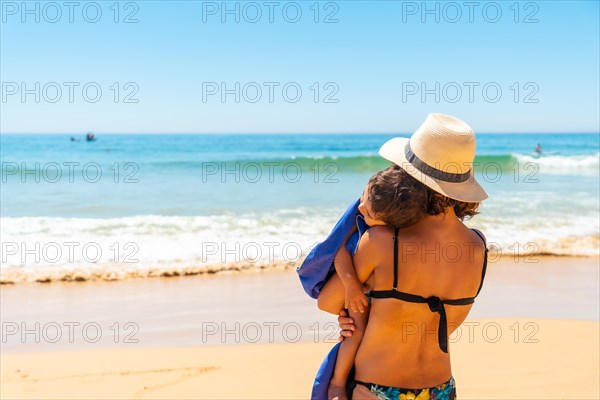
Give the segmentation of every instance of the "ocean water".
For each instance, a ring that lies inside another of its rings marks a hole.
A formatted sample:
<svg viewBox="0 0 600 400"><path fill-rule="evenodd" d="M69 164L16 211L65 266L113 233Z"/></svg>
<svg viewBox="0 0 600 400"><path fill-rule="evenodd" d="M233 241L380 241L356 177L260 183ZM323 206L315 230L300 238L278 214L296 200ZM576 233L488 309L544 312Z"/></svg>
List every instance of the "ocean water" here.
<svg viewBox="0 0 600 400"><path fill-rule="evenodd" d="M350 202L359 197L371 174L390 165L377 155L378 147L394 135L369 134L193 135L99 135L96 142L71 141L69 135L1 135L0 142L2 173L0 197L1 281L5 283L27 281L113 279L135 276L185 275L212 271L297 265L315 243L324 238ZM477 138L476 178L491 195L468 225L484 230L495 255L598 255L600 238L599 134L480 134ZM540 142L545 154L535 158L533 148Z"/></svg>

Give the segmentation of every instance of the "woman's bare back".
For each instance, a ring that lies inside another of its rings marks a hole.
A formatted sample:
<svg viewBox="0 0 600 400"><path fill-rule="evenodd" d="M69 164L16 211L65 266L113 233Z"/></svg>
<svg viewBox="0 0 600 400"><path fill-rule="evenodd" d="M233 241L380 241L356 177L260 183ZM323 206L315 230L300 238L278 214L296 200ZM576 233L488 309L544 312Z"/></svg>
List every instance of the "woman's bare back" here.
<svg viewBox="0 0 600 400"><path fill-rule="evenodd" d="M448 381L451 377L450 356L441 350L438 341L438 329L440 314L430 311L427 303L414 303L392 299L373 299L368 324L355 361L356 369L355 379L390 386L412 388L431 387ZM477 234L465 226L451 210L446 214L426 217L418 223L399 231L398 242L398 290L424 297L437 296L442 300L474 297L480 286L485 255L485 245ZM393 285L393 229L386 227L374 227L369 230L369 247L363 249L378 261L370 281L374 290L390 290ZM453 306L445 304L449 335L467 318L472 305Z"/></svg>

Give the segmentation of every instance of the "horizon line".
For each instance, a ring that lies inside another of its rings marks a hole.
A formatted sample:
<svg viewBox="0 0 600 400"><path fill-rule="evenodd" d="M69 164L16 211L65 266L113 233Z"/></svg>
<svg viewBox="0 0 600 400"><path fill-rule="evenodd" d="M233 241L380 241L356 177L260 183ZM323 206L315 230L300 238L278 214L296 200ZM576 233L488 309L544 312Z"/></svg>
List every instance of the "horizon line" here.
<svg viewBox="0 0 600 400"><path fill-rule="evenodd" d="M411 135L415 132L99 132L95 131L81 132L0 132L0 135L84 135L89 132L99 135L346 135ZM531 134L600 134L600 131L580 131L576 132L554 131L539 131L509 132L489 132L476 132L477 135L482 134L486 135L503 134L514 134L516 135Z"/></svg>

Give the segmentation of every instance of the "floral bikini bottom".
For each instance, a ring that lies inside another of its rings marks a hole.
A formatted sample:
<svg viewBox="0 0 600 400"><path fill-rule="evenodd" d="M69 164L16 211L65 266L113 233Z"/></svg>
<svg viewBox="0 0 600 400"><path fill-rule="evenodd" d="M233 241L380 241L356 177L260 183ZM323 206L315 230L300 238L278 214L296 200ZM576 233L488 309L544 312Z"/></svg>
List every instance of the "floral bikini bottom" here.
<svg viewBox="0 0 600 400"><path fill-rule="evenodd" d="M355 383L366 387L381 400L456 400L456 390L454 378L452 376L449 381L443 384L431 388L417 389L408 389L386 386L379 385L371 383L367 383L356 380L354 380Z"/></svg>

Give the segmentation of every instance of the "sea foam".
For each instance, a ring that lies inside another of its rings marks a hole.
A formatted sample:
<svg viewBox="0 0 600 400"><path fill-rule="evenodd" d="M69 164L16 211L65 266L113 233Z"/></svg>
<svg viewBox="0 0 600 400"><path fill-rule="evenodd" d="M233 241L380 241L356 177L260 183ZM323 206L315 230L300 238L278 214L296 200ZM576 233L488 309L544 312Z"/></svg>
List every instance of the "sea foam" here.
<svg viewBox="0 0 600 400"><path fill-rule="evenodd" d="M270 268L289 268L298 266L316 243L325 238L343 209L301 208L254 214L202 216L172 216L144 215L131 217L103 219L83 218L25 217L1 218L2 254L0 277L1 283L98 280L114 280L160 276L177 276L230 271L249 271ZM493 256L538 255L544 254L582 256L597 256L599 243L598 222L592 223L585 217L569 217L540 220L535 218L511 220L481 214L469 225L483 229L488 239L488 245Z"/></svg>

